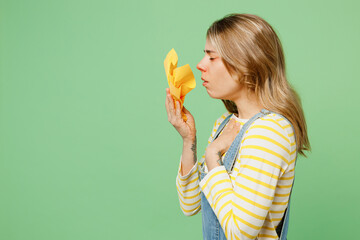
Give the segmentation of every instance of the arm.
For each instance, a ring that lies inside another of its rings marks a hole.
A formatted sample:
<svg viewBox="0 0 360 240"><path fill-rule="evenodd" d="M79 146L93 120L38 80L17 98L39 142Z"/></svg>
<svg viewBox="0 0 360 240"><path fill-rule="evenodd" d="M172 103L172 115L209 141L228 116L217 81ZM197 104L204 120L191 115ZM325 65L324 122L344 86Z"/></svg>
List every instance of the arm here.
<svg viewBox="0 0 360 240"><path fill-rule="evenodd" d="M245 135L241 147L239 157L235 166L239 166L234 171L235 184L232 183L231 179L224 166L214 166L203 180L199 184L209 202L218 218L227 238L244 239L254 239L259 233L269 212L270 207L272 206L278 181L283 172L287 169L290 156L290 144L288 136L284 129L277 125L269 121L257 120L249 129ZM220 144L215 144L208 148L206 156L206 162L214 161L218 158L217 153L223 151ZM278 203L283 205L287 204L287 198L284 198L284 202Z"/></svg>
<svg viewBox="0 0 360 240"><path fill-rule="evenodd" d="M189 111L183 106L182 110L179 101L174 102L169 89L166 89L166 98L165 105L167 112L168 120L180 134L183 140L183 151L179 171L176 182L180 203L182 211L187 215L195 214L199 208L198 203L201 201L198 201L199 194L196 192L200 192L197 177L196 150L196 135L195 120ZM187 120L185 122L182 116L182 113L186 114ZM193 186L195 182L197 186ZM184 173L188 173L185 176Z"/></svg>
<svg viewBox="0 0 360 240"><path fill-rule="evenodd" d="M201 190L199 186L199 171L200 165L205 159L205 153L201 158L200 162L197 162L196 151L196 138L192 143L184 141L183 144L183 150L181 158L180 163L178 174L176 179L176 183L180 206L182 210L185 215L190 216L195 215L200 209L200 192ZM212 132L208 140L208 144L210 144L216 131L220 124L225 118L225 113L218 119L217 119L212 130Z"/></svg>
<svg viewBox="0 0 360 240"><path fill-rule="evenodd" d="M193 143L185 141L183 143L183 151L181 156L179 169L178 174L176 180L176 184L180 205L181 209L186 216L191 216L197 213L200 209L200 195L199 180L197 159L196 152L196 136Z"/></svg>

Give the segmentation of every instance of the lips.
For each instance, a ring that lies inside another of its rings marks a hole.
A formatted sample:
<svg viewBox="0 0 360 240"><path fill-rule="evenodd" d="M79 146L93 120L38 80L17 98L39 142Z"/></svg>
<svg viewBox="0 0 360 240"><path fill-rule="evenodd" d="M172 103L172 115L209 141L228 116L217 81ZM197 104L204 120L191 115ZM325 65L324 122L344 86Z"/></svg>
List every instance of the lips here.
<svg viewBox="0 0 360 240"><path fill-rule="evenodd" d="M203 78L201 77L202 80L207 83L209 81L207 81Z"/></svg>
<svg viewBox="0 0 360 240"><path fill-rule="evenodd" d="M202 78L200 78L204 81L202 85L205 86L208 84L208 81L206 81Z"/></svg>

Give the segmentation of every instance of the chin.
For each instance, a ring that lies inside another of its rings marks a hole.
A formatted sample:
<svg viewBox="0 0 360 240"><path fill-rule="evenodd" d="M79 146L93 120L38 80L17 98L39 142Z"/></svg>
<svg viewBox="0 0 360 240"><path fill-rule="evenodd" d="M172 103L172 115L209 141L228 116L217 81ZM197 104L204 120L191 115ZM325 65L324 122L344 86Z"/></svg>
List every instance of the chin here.
<svg viewBox="0 0 360 240"><path fill-rule="evenodd" d="M209 91L208 89L207 91L208 95L212 98L217 99L219 99L215 96L210 92Z"/></svg>
<svg viewBox="0 0 360 240"><path fill-rule="evenodd" d="M220 99L221 100L226 99L226 97L219 95L213 94L211 91L207 90L208 95L212 98L215 99Z"/></svg>

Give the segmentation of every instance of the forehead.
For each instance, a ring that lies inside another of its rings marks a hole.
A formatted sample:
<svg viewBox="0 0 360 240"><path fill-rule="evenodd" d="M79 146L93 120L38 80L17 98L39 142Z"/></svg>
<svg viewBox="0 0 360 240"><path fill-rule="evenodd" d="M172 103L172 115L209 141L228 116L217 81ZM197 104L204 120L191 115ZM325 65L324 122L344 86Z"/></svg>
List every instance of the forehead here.
<svg viewBox="0 0 360 240"><path fill-rule="evenodd" d="M204 52L209 53L207 54L214 53L216 54L217 53L215 49L211 43L207 38L206 40Z"/></svg>

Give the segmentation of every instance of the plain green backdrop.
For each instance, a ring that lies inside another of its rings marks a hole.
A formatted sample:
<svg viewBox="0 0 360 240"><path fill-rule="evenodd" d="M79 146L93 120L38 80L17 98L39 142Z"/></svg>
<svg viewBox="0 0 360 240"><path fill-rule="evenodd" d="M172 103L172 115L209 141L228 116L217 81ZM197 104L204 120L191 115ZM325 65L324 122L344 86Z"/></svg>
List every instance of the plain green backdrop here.
<svg viewBox="0 0 360 240"><path fill-rule="evenodd" d="M289 239L355 239L360 221L359 200L359 105L360 5L358 1L291 1L279 0L173 1L65 0L1 0L0 8L0 240L98 240L131 239L202 239L200 214L193 217L184 217L179 206L175 183L182 147L181 137L168 121L165 106L165 90L167 83L163 63L167 53L174 47L179 57L179 66L189 63L196 77L197 87L186 96L185 105L195 117L198 135L198 156L202 155L215 120L226 111L221 101L210 98L201 83L200 74L195 65L203 58L206 29L216 20L230 13L249 13L261 16L273 26L283 44L286 59L288 80L300 94L308 126L308 133L313 151L305 158L298 158L290 221Z"/></svg>

